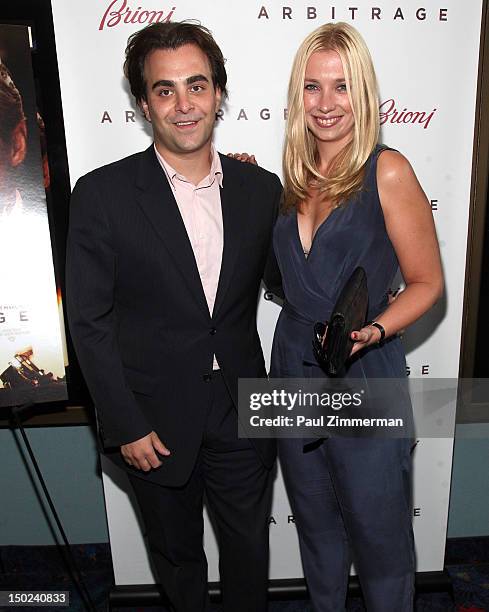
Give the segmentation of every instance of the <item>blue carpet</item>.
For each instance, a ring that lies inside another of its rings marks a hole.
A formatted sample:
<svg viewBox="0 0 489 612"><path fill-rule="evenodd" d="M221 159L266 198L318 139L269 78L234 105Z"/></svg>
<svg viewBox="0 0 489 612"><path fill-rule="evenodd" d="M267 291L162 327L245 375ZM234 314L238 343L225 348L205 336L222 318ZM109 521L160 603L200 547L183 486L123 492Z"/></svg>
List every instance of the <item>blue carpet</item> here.
<svg viewBox="0 0 489 612"><path fill-rule="evenodd" d="M422 593L416 597L415 612L489 612L489 538L448 539L445 563L453 584L454 601L448 593ZM70 612L82 612L84 607L63 562L60 552L56 547L32 547L10 546L0 548L0 590L70 590ZM109 548L107 544L78 545L72 548L84 582L99 611L105 612L107 598L113 579ZM270 601L269 612L313 612L307 600ZM113 612L167 612L166 607L129 607L113 608ZM347 612L366 612L361 600L356 596L348 599ZM29 607L28 612L60 611L67 608ZM213 603L212 612L221 612L221 606Z"/></svg>

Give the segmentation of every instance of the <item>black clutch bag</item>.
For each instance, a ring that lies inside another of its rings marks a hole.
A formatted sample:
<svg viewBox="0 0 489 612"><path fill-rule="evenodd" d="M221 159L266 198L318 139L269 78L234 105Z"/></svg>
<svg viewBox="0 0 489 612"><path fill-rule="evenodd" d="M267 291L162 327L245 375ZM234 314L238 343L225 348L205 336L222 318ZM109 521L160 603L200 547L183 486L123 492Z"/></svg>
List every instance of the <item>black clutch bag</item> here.
<svg viewBox="0 0 489 612"><path fill-rule="evenodd" d="M352 331L361 329L365 325L368 308L368 293L366 273L362 267L357 267L343 287L334 308L329 322L315 324L314 331L313 347L316 358L319 364L328 375L335 376L340 376L344 374L346 363L354 343L351 339Z"/></svg>

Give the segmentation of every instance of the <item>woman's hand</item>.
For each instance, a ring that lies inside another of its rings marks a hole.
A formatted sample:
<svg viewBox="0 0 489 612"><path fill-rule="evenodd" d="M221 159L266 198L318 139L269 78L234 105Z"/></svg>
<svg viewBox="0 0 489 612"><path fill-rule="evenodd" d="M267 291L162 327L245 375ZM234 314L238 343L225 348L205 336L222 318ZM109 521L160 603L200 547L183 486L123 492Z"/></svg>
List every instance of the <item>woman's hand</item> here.
<svg viewBox="0 0 489 612"><path fill-rule="evenodd" d="M258 165L254 155L250 155L247 153L228 153L227 156L240 161L250 163L254 165Z"/></svg>
<svg viewBox="0 0 489 612"><path fill-rule="evenodd" d="M371 325L367 325L359 330L351 332L351 338L354 342L350 355L350 357L354 355L357 352L373 344L377 344L381 338L381 334L380 330L376 327Z"/></svg>
<svg viewBox="0 0 489 612"><path fill-rule="evenodd" d="M357 331L352 331L351 338L355 343L350 354L350 358L355 353L371 344L378 343L382 337L380 331L376 326L368 325ZM389 307L395 301L402 291L398 289L395 291L389 291L388 296L388 303ZM402 336L406 330L401 329L395 334L398 336Z"/></svg>

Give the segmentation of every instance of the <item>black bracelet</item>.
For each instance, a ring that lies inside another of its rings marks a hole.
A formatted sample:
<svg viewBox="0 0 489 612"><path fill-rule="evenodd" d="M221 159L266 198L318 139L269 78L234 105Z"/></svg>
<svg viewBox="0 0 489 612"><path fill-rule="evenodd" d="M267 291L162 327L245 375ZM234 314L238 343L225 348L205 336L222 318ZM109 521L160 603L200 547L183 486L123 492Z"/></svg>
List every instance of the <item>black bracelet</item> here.
<svg viewBox="0 0 489 612"><path fill-rule="evenodd" d="M379 340L377 344L382 345L385 339L385 329L380 323L373 321L367 325L375 327L379 330L381 335Z"/></svg>

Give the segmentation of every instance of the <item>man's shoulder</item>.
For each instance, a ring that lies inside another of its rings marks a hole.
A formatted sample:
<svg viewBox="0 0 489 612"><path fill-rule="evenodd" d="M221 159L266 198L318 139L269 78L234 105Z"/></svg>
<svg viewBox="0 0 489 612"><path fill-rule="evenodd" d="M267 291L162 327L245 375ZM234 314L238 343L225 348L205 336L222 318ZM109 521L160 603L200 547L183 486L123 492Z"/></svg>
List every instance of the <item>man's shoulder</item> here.
<svg viewBox="0 0 489 612"><path fill-rule="evenodd" d="M265 169L257 165L237 160L220 153L221 162L223 170L224 180L226 182L227 171L231 174L239 177L245 181L253 181L254 183L273 188L281 188L281 183L279 178L276 174Z"/></svg>
<svg viewBox="0 0 489 612"><path fill-rule="evenodd" d="M150 154L150 149L145 150L109 163L94 169L81 177L78 182L89 183L94 182L98 184L109 183L114 184L114 181L120 181L127 183L128 180L133 181L141 162Z"/></svg>

